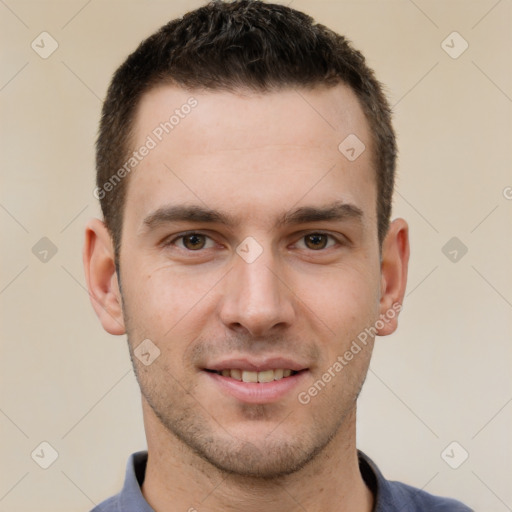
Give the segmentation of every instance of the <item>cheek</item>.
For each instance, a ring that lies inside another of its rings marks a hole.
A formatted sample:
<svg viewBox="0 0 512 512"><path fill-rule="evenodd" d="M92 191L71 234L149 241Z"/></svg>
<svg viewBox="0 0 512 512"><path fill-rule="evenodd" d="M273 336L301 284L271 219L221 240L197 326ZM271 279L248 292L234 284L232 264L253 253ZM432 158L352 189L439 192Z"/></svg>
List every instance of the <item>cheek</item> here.
<svg viewBox="0 0 512 512"><path fill-rule="evenodd" d="M302 291L299 295L310 308L326 325L332 331L343 339L356 334L379 316L379 277L370 267L360 268L351 267L338 269L309 280L303 280Z"/></svg>
<svg viewBox="0 0 512 512"><path fill-rule="evenodd" d="M126 284L123 288L123 298L125 302L125 310L130 330L133 334L163 341L170 338L175 338L178 334L181 339L185 333L184 330L190 330L191 320L199 315L205 318L204 311L208 304L207 296L217 281L218 277L196 272L195 274L179 272L169 266L148 269L141 266L137 269L135 264L133 274L127 276ZM199 326L200 322L193 322L192 327ZM195 334L191 332L185 338L189 338Z"/></svg>

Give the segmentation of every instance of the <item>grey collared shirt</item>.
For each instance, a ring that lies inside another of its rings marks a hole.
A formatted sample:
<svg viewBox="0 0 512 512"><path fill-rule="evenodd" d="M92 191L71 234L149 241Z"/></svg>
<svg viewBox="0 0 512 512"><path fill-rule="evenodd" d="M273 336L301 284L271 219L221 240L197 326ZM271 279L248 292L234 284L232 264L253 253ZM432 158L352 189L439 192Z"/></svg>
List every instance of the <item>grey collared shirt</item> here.
<svg viewBox="0 0 512 512"><path fill-rule="evenodd" d="M372 460L359 450L358 453L360 470L366 484L374 494L375 504L373 512L474 512L470 508L455 500L432 495L424 491L399 482L386 480ZM156 512L149 505L142 494L141 489L145 474L147 459L147 451L133 453L128 460L124 485L120 493L106 500L94 508L91 512Z"/></svg>

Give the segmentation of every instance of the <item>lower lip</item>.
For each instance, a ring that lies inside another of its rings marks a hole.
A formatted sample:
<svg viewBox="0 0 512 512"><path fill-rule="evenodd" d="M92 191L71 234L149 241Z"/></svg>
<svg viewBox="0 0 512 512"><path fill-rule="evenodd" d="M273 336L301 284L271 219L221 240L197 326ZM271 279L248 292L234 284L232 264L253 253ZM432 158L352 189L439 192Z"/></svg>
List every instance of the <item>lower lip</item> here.
<svg viewBox="0 0 512 512"><path fill-rule="evenodd" d="M272 403L276 402L292 392L294 388L298 387L305 377L308 372L307 370L303 370L295 374L275 381L264 383L254 383L239 381L229 377L225 377L213 372L203 371L214 383L220 387L223 392L243 402L257 404Z"/></svg>

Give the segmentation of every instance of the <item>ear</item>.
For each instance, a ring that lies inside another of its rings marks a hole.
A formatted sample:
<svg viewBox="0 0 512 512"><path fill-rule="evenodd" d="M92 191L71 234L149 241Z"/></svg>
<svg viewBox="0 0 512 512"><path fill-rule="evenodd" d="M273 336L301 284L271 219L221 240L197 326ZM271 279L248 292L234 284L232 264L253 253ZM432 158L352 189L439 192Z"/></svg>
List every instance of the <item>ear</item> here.
<svg viewBox="0 0 512 512"><path fill-rule="evenodd" d="M112 335L121 335L125 333L125 329L120 291L115 268L115 262L113 244L110 234L104 223L98 219L92 219L86 224L85 235L85 241L83 251L83 261L87 285L92 305L104 329Z"/></svg>
<svg viewBox="0 0 512 512"><path fill-rule="evenodd" d="M380 317L385 325L376 332L380 336L389 335L395 331L398 325L398 315L401 309L406 287L407 280L408 264L410 252L408 230L408 226L405 220L401 219L395 219L391 224L382 245L381 276Z"/></svg>

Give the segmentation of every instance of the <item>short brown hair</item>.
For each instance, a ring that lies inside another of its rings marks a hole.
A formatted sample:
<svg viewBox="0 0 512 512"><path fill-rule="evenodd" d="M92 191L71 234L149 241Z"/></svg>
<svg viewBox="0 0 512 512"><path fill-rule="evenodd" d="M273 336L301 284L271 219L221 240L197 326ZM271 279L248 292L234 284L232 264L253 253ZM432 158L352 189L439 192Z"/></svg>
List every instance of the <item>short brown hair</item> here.
<svg viewBox="0 0 512 512"><path fill-rule="evenodd" d="M361 53L353 48L346 38L319 24L306 14L282 5L266 3L256 0L237 0L229 2L215 0L168 23L144 41L138 47L115 72L104 103L96 147L97 191L113 178L129 157L135 113L142 96L156 85L167 82L189 89L233 91L243 89L265 92L291 87L311 88L322 85L331 86L344 83L354 91L364 111L372 133L373 158L376 169L378 230L379 242L383 240L389 226L394 181L396 154L395 136L391 122L391 110L382 89ZM109 193L103 192L99 197L105 222L114 242L116 263L119 257L124 209L128 179L119 180Z"/></svg>

